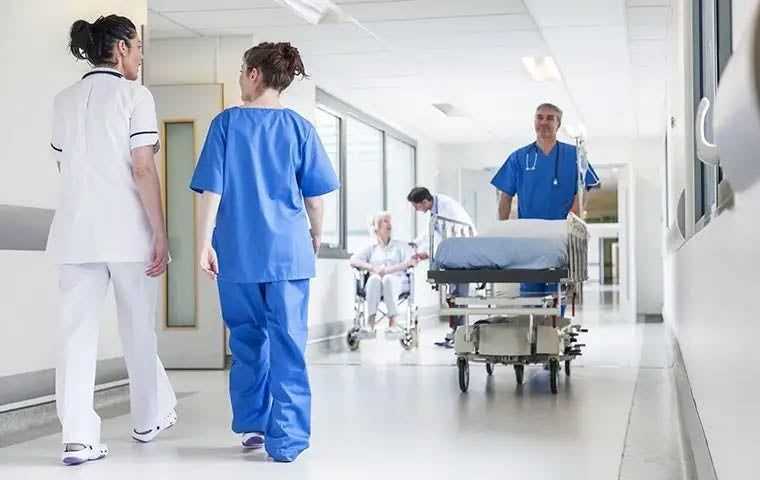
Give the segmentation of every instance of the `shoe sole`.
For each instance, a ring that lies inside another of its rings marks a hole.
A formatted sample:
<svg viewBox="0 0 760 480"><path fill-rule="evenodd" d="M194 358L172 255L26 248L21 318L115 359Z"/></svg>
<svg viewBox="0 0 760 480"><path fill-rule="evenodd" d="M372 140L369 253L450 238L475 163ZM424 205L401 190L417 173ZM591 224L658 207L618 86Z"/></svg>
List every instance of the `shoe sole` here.
<svg viewBox="0 0 760 480"><path fill-rule="evenodd" d="M62 462L67 466L73 466L80 465L89 461L96 461L102 459L106 457L106 455L103 455L96 458L85 459L78 457L63 457Z"/></svg>

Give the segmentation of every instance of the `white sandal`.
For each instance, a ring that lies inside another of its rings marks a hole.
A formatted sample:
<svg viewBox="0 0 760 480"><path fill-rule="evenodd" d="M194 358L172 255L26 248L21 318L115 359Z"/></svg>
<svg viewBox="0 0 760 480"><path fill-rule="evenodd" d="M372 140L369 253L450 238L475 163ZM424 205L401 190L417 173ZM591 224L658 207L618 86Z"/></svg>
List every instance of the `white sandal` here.
<svg viewBox="0 0 760 480"><path fill-rule="evenodd" d="M67 451L65 446L61 459L64 464L68 466L78 465L86 462L101 459L108 455L109 451L107 446L104 444L100 444L94 447L90 445L81 445L85 448L79 450ZM66 444L68 445L75 445L77 444Z"/></svg>
<svg viewBox="0 0 760 480"><path fill-rule="evenodd" d="M176 424L177 420L177 416L175 410L172 410L163 420L160 424L153 428L144 432L138 432L133 428L131 435L136 441L143 443L147 443L155 439L160 433Z"/></svg>

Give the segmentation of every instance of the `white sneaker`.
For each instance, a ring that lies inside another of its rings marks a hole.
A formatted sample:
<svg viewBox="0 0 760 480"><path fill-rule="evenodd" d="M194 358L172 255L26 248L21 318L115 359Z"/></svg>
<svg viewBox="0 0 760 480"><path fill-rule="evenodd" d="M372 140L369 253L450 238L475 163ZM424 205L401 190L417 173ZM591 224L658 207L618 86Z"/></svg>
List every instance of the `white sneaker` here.
<svg viewBox="0 0 760 480"><path fill-rule="evenodd" d="M255 432L251 432L242 434L242 438L241 443L244 449L260 449L264 447L265 442L265 438L264 434Z"/></svg>
<svg viewBox="0 0 760 480"><path fill-rule="evenodd" d="M134 428L131 434L132 438L141 443L147 443L153 440L163 431L175 425L177 421L177 416L175 410L172 410L161 422L160 424L153 428L144 432L137 432Z"/></svg>
<svg viewBox="0 0 760 480"><path fill-rule="evenodd" d="M83 445L84 449L67 451L67 448L77 444L66 444L61 459L64 464L68 466L78 465L86 462L101 459L108 455L109 451L107 446L104 444L100 444L95 447L88 445Z"/></svg>

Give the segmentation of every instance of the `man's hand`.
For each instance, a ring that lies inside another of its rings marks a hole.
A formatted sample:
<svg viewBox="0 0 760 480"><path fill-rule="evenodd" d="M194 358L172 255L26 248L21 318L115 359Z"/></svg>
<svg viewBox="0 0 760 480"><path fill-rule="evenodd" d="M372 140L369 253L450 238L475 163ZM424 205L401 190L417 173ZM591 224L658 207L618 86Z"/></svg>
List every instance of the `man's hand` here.
<svg viewBox="0 0 760 480"><path fill-rule="evenodd" d="M422 253L415 254L412 258L416 259L418 261L423 261L429 259L429 254L425 252L420 252Z"/></svg>
<svg viewBox="0 0 760 480"><path fill-rule="evenodd" d="M169 250L168 239L165 233L163 231L162 233L153 237L153 242L151 260L147 267L146 266L145 274L150 277L157 277L164 273L166 270L169 259Z"/></svg>

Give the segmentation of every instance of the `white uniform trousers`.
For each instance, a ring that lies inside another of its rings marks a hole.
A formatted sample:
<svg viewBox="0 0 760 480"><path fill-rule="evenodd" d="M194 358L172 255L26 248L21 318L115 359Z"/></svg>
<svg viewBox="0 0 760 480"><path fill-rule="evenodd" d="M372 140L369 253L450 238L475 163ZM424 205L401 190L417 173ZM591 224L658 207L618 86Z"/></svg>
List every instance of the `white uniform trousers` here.
<svg viewBox="0 0 760 480"><path fill-rule="evenodd" d="M401 293L408 291L409 287L408 278L405 276L392 274L381 277L373 273L368 279L365 288L366 296L368 307L368 315L375 315L378 309L379 302L382 298L386 306L389 317L394 317L398 315L397 301Z"/></svg>
<svg viewBox="0 0 760 480"><path fill-rule="evenodd" d="M157 340L155 326L158 279L145 276L145 263L109 263L65 264L60 266L60 286L62 307L59 338L61 345L56 373L56 390L57 412L63 428L63 443L77 443L95 445L100 444L100 419L93 407L99 328L98 314L106 296L109 284L113 284L123 351L130 381L130 403L133 428L140 432L154 428L159 420L170 413L176 405L176 397L157 353Z"/></svg>

